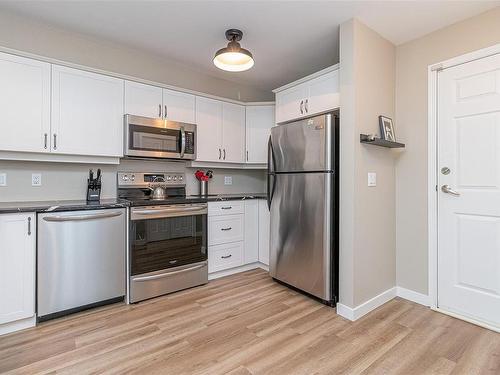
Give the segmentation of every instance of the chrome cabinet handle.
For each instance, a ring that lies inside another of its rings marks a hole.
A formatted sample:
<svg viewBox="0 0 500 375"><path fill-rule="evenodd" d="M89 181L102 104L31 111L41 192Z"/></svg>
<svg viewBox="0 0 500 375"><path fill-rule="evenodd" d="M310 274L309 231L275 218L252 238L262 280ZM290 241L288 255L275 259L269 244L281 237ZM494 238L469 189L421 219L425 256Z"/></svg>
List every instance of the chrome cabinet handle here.
<svg viewBox="0 0 500 375"><path fill-rule="evenodd" d="M303 106L304 102L305 101L301 100L300 105L300 113L303 114Z"/></svg>
<svg viewBox="0 0 500 375"><path fill-rule="evenodd" d="M44 221L53 222L77 221L81 221L98 219L115 217L118 216L122 215L122 212L113 212L109 213L84 215L86 214L79 215L63 216L48 216L43 218Z"/></svg>
<svg viewBox="0 0 500 375"><path fill-rule="evenodd" d="M442 192L447 193L445 194L450 194L454 196L458 196L462 195L458 192L450 188L450 186L446 184L441 187Z"/></svg>
<svg viewBox="0 0 500 375"><path fill-rule="evenodd" d="M223 152L223 160L227 159L226 158L226 151L224 147Z"/></svg>
<svg viewBox="0 0 500 375"><path fill-rule="evenodd" d="M217 149L219 150L219 161L221 158L221 154L222 156L221 152L221 148Z"/></svg>
<svg viewBox="0 0 500 375"><path fill-rule="evenodd" d="M246 159L248 162L249 158L249 153L247 149L246 154Z"/></svg>
<svg viewBox="0 0 500 375"><path fill-rule="evenodd" d="M31 217L28 217L28 234L30 237L31 233Z"/></svg>
<svg viewBox="0 0 500 375"><path fill-rule="evenodd" d="M227 259L231 257L233 255L232 254L225 256L221 256L222 259Z"/></svg>
<svg viewBox="0 0 500 375"><path fill-rule="evenodd" d="M308 113L308 99L306 99L305 102L305 112Z"/></svg>
<svg viewBox="0 0 500 375"><path fill-rule="evenodd" d="M57 134L54 134L53 137L54 142L54 146L53 149L56 150L57 148Z"/></svg>
<svg viewBox="0 0 500 375"><path fill-rule="evenodd" d="M158 117L160 117L161 119L162 115L162 107L160 103L159 105L159 113Z"/></svg>
<svg viewBox="0 0 500 375"><path fill-rule="evenodd" d="M164 108L164 117L167 118L167 105L165 105Z"/></svg>
<svg viewBox="0 0 500 375"><path fill-rule="evenodd" d="M225 210L232 209L232 206L224 206L226 207L221 207L222 210Z"/></svg>
<svg viewBox="0 0 500 375"><path fill-rule="evenodd" d="M48 136L46 132L44 135L44 149L47 149L48 145Z"/></svg>
<svg viewBox="0 0 500 375"><path fill-rule="evenodd" d="M221 231L227 231L232 230L232 227L229 227L225 228L221 228Z"/></svg>

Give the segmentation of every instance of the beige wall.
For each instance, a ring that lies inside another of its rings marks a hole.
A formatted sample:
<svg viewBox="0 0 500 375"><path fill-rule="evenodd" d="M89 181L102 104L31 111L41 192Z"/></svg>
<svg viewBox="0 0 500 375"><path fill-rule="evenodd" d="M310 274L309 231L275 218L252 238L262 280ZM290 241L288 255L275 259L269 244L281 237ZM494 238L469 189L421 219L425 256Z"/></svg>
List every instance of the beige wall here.
<svg viewBox="0 0 500 375"><path fill-rule="evenodd" d="M395 46L357 20L352 20L341 25L340 42L341 150L341 207L340 220L341 224L340 269L340 302L349 307L355 307L396 285L395 249L395 158L397 154L388 149L378 148L374 146L359 144L359 133L379 133L378 116L382 114L394 118L395 106ZM367 172L377 172L377 187L367 187Z"/></svg>
<svg viewBox="0 0 500 375"><path fill-rule="evenodd" d="M396 168L396 216L397 282L399 286L424 294L428 294L428 287L427 194L427 161L428 150L427 146L428 86L428 66L459 55L500 43L500 6L490 11L450 26L408 43L398 46L396 52L396 68L397 72L396 85L396 135L408 145L397 161Z"/></svg>
<svg viewBox="0 0 500 375"><path fill-rule="evenodd" d="M0 173L7 173L7 186L0 188L0 202L17 201L85 199L86 189L86 180L88 176L89 169L101 168L103 173L103 183L102 198L109 198L116 197L117 189L117 171L131 171L174 172L178 171L186 173L187 194L199 194L199 183L194 177L195 168L186 168L184 162L161 162L125 160L119 165L99 165L64 163L5 161L0 161ZM209 183L209 193L265 193L266 176L264 170L245 170L213 169L214 177ZM31 184L31 173L42 173L42 187L33 187ZM233 185L224 185L224 176L231 176Z"/></svg>
<svg viewBox="0 0 500 375"><path fill-rule="evenodd" d="M206 75L196 70L175 62L115 43L110 43L78 33L68 31L37 22L33 20L4 12L0 12L0 46L10 48L72 63L170 85L228 98L244 101L258 101L273 100L273 93L264 91Z"/></svg>

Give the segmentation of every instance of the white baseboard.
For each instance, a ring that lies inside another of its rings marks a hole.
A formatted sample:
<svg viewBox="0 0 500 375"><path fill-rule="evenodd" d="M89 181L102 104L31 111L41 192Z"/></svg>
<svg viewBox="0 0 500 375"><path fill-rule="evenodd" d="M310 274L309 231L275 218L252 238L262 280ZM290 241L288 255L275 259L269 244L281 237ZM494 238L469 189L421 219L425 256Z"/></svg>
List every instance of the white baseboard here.
<svg viewBox="0 0 500 375"><path fill-rule="evenodd" d="M421 293L408 289L401 287L397 286L396 289L397 296L410 301L426 306L430 306L431 304L430 297Z"/></svg>
<svg viewBox="0 0 500 375"><path fill-rule="evenodd" d="M396 297L396 286L385 291L360 305L354 308L351 308L340 303L338 303L336 308L337 314L349 320L354 321L358 319Z"/></svg>
<svg viewBox="0 0 500 375"><path fill-rule="evenodd" d="M0 335L2 335L29 328L34 327L36 324L36 316L35 316L28 318L8 323L2 324L0 324Z"/></svg>
<svg viewBox="0 0 500 375"><path fill-rule="evenodd" d="M263 269L267 271L269 270L267 265L264 264L259 262L254 262L256 263L252 263L237 267L212 273L209 273L208 278L209 280L213 280L219 278L227 276L246 271L259 268Z"/></svg>

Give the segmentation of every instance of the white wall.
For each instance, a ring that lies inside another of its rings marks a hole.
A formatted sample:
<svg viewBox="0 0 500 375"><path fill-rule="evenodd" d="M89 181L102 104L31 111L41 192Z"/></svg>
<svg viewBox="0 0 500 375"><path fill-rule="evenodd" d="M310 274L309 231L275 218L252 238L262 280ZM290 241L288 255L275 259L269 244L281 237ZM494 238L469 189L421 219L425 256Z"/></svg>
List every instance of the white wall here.
<svg viewBox="0 0 500 375"><path fill-rule="evenodd" d="M361 304L396 285L395 246L395 159L397 154L388 149L360 144L359 133L372 133L379 134L378 115L384 115L393 118L395 110L395 46L357 20L351 20L341 25L340 34L340 93L341 101L340 132L341 136L340 161L341 188L340 193L341 208L340 215L340 302L344 305L353 308ZM377 187L367 187L367 172L377 172Z"/></svg>
<svg viewBox="0 0 500 375"><path fill-rule="evenodd" d="M428 295L428 287L427 192L428 185L427 172L427 129L428 103L427 70L429 65L476 50L500 43L500 7L492 10L437 31L416 40L398 46L396 50L396 67L397 71L396 86L396 135L406 143L406 148L397 161L396 170L396 209L397 277L397 285Z"/></svg>
<svg viewBox="0 0 500 375"><path fill-rule="evenodd" d="M0 46L10 48L72 63L170 85L228 98L244 101L260 101L273 100L272 92L262 91L249 86L242 85L207 75L178 63L161 58L127 46L111 43L82 34L44 24L31 19L2 11L0 15ZM169 22L167 17L164 22Z"/></svg>
<svg viewBox="0 0 500 375"><path fill-rule="evenodd" d="M187 194L199 194L199 183L194 177L195 168L186 168L184 162L160 162L125 160L119 165L98 165L59 163L4 161L0 161L0 173L7 173L7 187L0 186L0 202L30 201L43 200L78 200L85 199L86 185L89 169L101 168L103 173L103 183L102 198L116 198L117 190L117 171L134 171L173 172L178 171L186 173ZM209 183L209 193L265 193L266 176L264 170L242 170L214 169L214 177ZM42 186L34 188L31 184L31 173L42 173ZM232 176L233 185L224 185L224 176Z"/></svg>

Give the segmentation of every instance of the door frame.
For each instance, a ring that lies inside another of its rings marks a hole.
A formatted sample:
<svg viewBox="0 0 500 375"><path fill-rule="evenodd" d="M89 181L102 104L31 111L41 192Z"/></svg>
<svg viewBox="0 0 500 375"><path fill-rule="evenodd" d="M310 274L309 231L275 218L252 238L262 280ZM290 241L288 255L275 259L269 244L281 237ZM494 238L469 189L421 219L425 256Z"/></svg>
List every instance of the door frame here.
<svg viewBox="0 0 500 375"><path fill-rule="evenodd" d="M437 135L438 127L437 113L438 107L437 103L438 95L438 76L439 72L445 69L491 56L493 55L500 54L500 44L495 45L468 53L434 64L428 66L428 178L428 190L427 194L428 200L428 288L430 307L432 309L493 330L498 331L498 328L490 326L484 323L443 310L438 307L438 192L439 192L437 183L438 179L438 139Z"/></svg>

